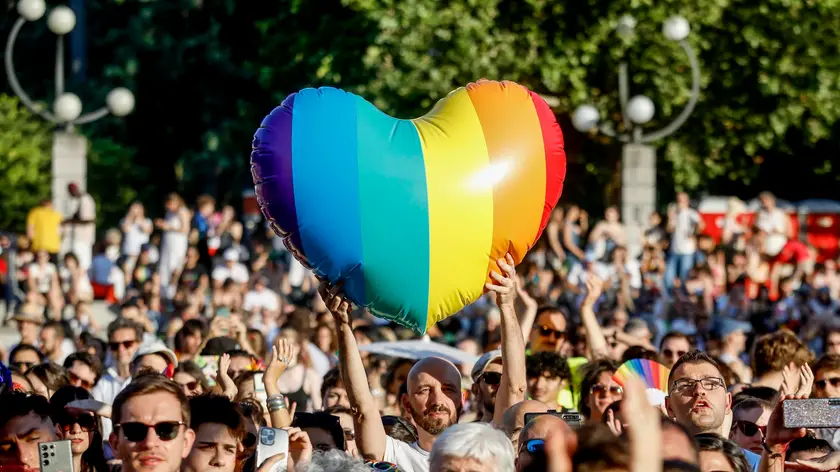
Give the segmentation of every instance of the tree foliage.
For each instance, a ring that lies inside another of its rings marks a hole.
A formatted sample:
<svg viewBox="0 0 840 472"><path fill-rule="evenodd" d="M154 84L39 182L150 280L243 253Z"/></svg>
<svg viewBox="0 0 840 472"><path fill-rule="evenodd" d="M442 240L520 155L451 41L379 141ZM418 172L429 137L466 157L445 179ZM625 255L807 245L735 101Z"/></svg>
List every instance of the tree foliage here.
<svg viewBox="0 0 840 472"><path fill-rule="evenodd" d="M28 211L39 204L44 198L50 198L51 190L50 170L51 166L51 150L52 134L50 125L31 113L14 97L0 94L0 228L17 231L25 231L25 219Z"/></svg>

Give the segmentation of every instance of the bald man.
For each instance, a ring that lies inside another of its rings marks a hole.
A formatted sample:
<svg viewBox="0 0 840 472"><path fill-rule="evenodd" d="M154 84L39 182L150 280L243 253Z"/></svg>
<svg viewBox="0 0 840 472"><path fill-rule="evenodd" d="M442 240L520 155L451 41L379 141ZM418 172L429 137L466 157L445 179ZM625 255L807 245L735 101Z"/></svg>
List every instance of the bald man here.
<svg viewBox="0 0 840 472"><path fill-rule="evenodd" d="M396 464L404 472L428 472L430 452L438 436L458 421L465 399L461 386L461 374L454 364L442 358L430 357L421 360L412 367L406 380L408 393L401 398L402 406L411 416L417 427L418 440L411 444L388 437L382 423L377 403L371 394L364 365L350 323L350 302L339 294L340 288L322 284L319 290L324 302L336 321L339 349L338 356L341 373L352 407L357 413L354 419L357 447L364 458ZM516 291L513 261L508 255L506 260L496 261L506 276L493 272L490 277L496 282L486 287L496 294L502 317L502 375L496 396L493 423L500 427L504 412L512 405L523 400L526 387L524 341L514 309Z"/></svg>
<svg viewBox="0 0 840 472"><path fill-rule="evenodd" d="M564 436L574 434L570 426L561 419L553 415L541 415L526 424L520 432L517 449L516 468L516 472L524 472L528 470L546 470L545 464L544 441L553 430L562 429Z"/></svg>
<svg viewBox="0 0 840 472"><path fill-rule="evenodd" d="M513 444L514 451L518 451L519 435L525 424L525 415L531 413L544 413L550 410L546 404L536 400L525 400L514 405L507 410L503 416L502 428Z"/></svg>

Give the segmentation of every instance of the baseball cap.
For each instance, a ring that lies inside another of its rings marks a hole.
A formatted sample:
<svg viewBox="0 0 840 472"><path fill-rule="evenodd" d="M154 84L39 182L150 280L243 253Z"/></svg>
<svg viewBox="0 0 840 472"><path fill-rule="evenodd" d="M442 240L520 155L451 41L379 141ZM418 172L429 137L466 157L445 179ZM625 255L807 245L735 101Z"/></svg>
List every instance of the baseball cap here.
<svg viewBox="0 0 840 472"><path fill-rule="evenodd" d="M502 360L502 354L501 350L497 349L496 350L490 351L483 354L474 365L471 372L471 377L474 383L476 382L478 377L486 370L487 366L496 360Z"/></svg>
<svg viewBox="0 0 840 472"><path fill-rule="evenodd" d="M30 322L42 325L46 322L43 313L43 309L39 306L31 303L27 303L22 305L12 318L13 321Z"/></svg>
<svg viewBox="0 0 840 472"><path fill-rule="evenodd" d="M731 334L738 331L745 333L750 333L752 330L752 326L750 323L739 321L729 318L720 318L717 323L716 332L721 339L725 338Z"/></svg>
<svg viewBox="0 0 840 472"><path fill-rule="evenodd" d="M132 363L146 355L153 354L158 354L164 357L169 363L176 367L178 364L177 358L174 352L168 348L166 346L162 341L156 340L148 343L144 343L139 347L132 360Z"/></svg>

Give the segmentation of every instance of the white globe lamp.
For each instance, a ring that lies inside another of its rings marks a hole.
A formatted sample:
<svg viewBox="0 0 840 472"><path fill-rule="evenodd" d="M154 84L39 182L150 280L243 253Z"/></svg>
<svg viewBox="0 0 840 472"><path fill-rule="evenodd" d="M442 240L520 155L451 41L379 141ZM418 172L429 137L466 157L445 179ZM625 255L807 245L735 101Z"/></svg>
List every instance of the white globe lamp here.
<svg viewBox="0 0 840 472"><path fill-rule="evenodd" d="M688 20L681 16L672 16L665 21L663 25L663 33L666 39L673 41L681 41L687 38L690 31Z"/></svg>
<svg viewBox="0 0 840 472"><path fill-rule="evenodd" d="M621 36L628 37L633 35L637 22L633 16L626 14L621 17L618 22L617 29L616 27L617 33Z"/></svg>
<svg viewBox="0 0 840 472"><path fill-rule="evenodd" d="M128 115L133 111L135 104L135 99L133 93L129 90L123 87L118 87L109 92L106 98L106 103L109 110L114 116L121 117Z"/></svg>
<svg viewBox="0 0 840 472"><path fill-rule="evenodd" d="M576 129L581 132L589 132L597 126L599 119L599 114L597 109L591 105L580 105L575 111L572 117L572 123L575 128Z"/></svg>
<svg viewBox="0 0 840 472"><path fill-rule="evenodd" d="M72 31L76 23L76 16L72 9L63 5L53 8L49 14L47 20L50 31L57 35L65 35Z"/></svg>
<svg viewBox="0 0 840 472"><path fill-rule="evenodd" d="M64 93L55 100L53 107L56 117L60 123L68 123L73 121L81 115L82 107L82 103L79 97L72 93Z"/></svg>
<svg viewBox="0 0 840 472"><path fill-rule="evenodd" d="M643 95L639 95L631 98L627 106L627 113L628 117L633 123L641 125L647 123L653 118L655 111L655 106L651 99Z"/></svg>
<svg viewBox="0 0 840 472"><path fill-rule="evenodd" d="M44 0L20 0L17 4L17 10L21 17L28 21L37 21L43 16L46 10L46 5Z"/></svg>

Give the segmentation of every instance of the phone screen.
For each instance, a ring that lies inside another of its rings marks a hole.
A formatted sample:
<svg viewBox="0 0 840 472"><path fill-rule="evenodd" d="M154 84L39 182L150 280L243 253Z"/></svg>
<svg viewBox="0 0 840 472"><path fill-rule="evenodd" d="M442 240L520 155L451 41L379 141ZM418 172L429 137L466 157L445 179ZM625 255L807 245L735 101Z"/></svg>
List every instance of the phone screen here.
<svg viewBox="0 0 840 472"><path fill-rule="evenodd" d="M524 418L526 424L541 415L551 415L560 418L569 425L572 429L576 429L583 425L584 420L581 414L574 412L559 412L555 410L541 413L526 413Z"/></svg>
<svg viewBox="0 0 840 472"><path fill-rule="evenodd" d="M267 396L264 384L263 377L264 373L256 373L254 376L254 390L257 398L261 403L265 407L266 406Z"/></svg>

